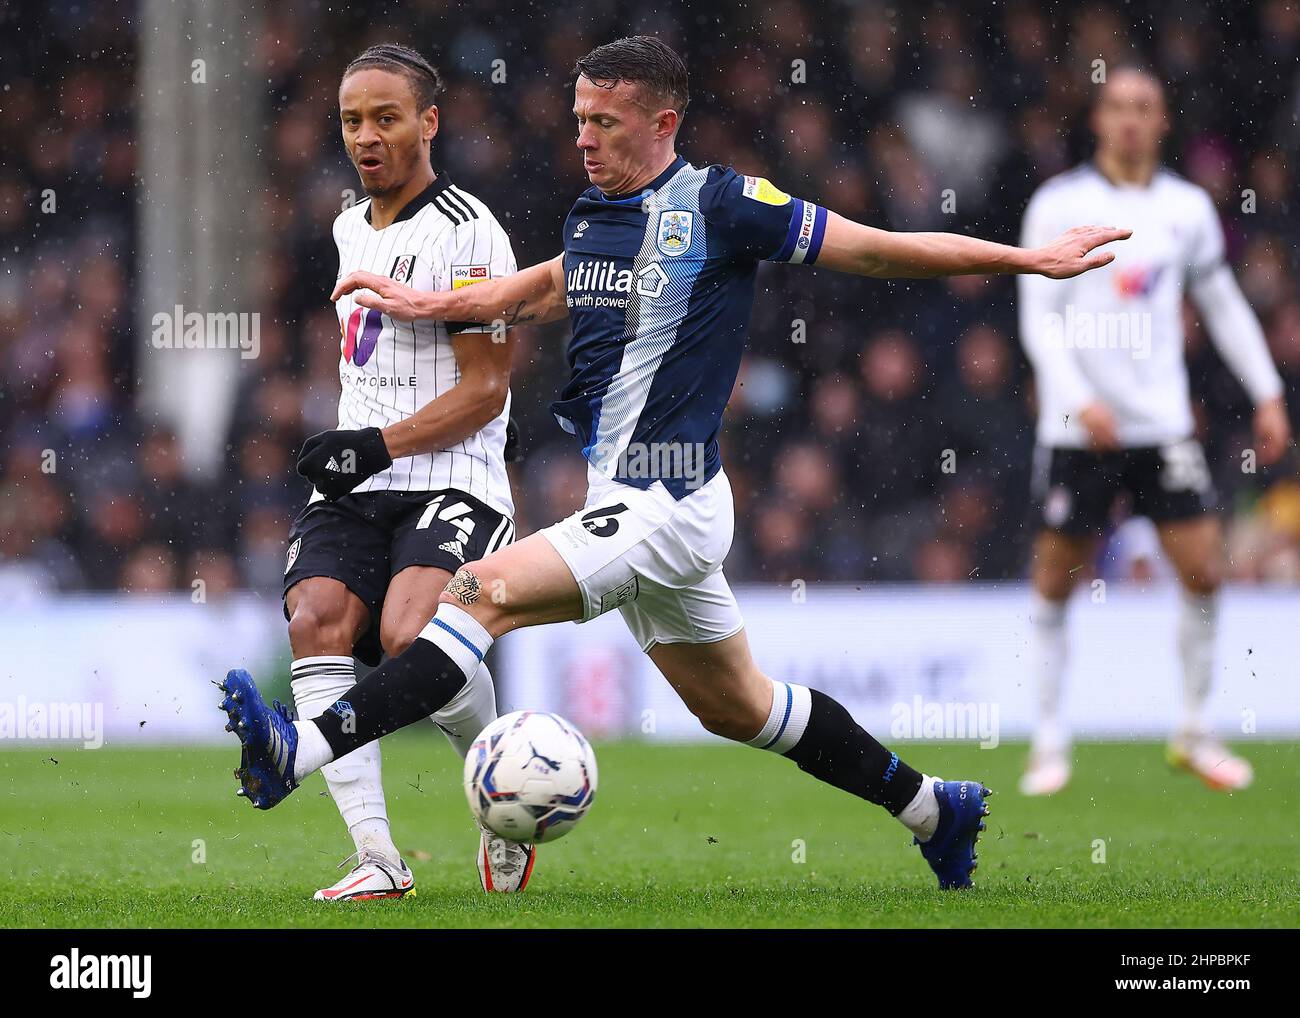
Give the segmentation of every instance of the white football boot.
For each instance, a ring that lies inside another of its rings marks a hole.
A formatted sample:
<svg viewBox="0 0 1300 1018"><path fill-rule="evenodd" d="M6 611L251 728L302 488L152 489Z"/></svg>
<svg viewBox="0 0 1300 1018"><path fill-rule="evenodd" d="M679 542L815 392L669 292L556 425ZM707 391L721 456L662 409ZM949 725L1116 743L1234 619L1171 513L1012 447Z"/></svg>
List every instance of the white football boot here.
<svg viewBox="0 0 1300 1018"><path fill-rule="evenodd" d="M1054 794L1062 790L1068 783L1071 773L1071 765L1065 754L1060 752L1037 752L1031 754L1026 770L1019 783L1020 792L1027 796L1045 796Z"/></svg>
<svg viewBox="0 0 1300 1018"><path fill-rule="evenodd" d="M317 890L313 896L314 901L358 901L388 899L399 899L407 895L416 896L413 875L403 860L399 859L395 862L378 855L362 851L346 858L340 867L355 857L357 862L347 875L330 887Z"/></svg>
<svg viewBox="0 0 1300 1018"><path fill-rule="evenodd" d="M1027 766L1019 784L1020 793L1027 796L1043 796L1055 794L1066 786L1071 776L1070 745L1068 737L1055 724L1041 725L1034 737Z"/></svg>
<svg viewBox="0 0 1300 1018"><path fill-rule="evenodd" d="M536 858L536 845L514 842L496 835L480 825L481 835L477 864L482 886L486 892L522 892L529 882Z"/></svg>
<svg viewBox="0 0 1300 1018"><path fill-rule="evenodd" d="M1222 743L1207 735L1183 732L1174 737L1169 743L1166 750L1166 759L1173 768L1185 770L1197 776L1208 787L1217 791L1235 791L1247 788L1253 782L1253 768L1248 761L1235 755Z"/></svg>

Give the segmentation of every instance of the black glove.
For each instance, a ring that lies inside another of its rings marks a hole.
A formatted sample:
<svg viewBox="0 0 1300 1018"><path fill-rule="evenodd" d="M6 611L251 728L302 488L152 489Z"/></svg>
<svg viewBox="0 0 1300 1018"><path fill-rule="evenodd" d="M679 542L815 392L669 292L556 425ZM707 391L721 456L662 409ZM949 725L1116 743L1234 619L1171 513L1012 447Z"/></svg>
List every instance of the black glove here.
<svg viewBox="0 0 1300 1018"><path fill-rule="evenodd" d="M504 462L509 463L521 462L523 458L519 428L514 418L511 415L508 419L504 449Z"/></svg>
<svg viewBox="0 0 1300 1018"><path fill-rule="evenodd" d="M348 493L369 477L391 466L392 462L380 429L372 427L360 430L336 430L323 432L306 439L298 459L297 472L309 481L325 498L337 498Z"/></svg>

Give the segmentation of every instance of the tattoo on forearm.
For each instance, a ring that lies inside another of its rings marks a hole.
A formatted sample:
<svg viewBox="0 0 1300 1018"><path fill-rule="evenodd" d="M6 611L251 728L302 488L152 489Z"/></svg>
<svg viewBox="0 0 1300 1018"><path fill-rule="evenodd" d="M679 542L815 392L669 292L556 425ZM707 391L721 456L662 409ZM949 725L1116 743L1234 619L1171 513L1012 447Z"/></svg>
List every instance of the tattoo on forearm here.
<svg viewBox="0 0 1300 1018"><path fill-rule="evenodd" d="M536 313L523 314L523 311L527 304L527 301L520 301L512 308L506 308L502 316L502 320L507 327L509 327L534 320L538 317Z"/></svg>

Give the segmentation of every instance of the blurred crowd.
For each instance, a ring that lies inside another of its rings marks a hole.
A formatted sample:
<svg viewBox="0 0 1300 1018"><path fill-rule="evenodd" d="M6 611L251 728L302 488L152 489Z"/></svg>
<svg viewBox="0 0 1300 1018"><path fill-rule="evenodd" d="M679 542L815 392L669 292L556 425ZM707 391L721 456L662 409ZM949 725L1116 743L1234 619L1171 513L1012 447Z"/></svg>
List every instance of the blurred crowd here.
<svg viewBox="0 0 1300 1018"><path fill-rule="evenodd" d="M249 267L258 281L262 355L245 366L224 476L201 485L186 471L175 436L140 411L135 366L145 342L133 332L137 217L133 107L138 41L135 5L10 5L0 15L4 50L0 129L0 589L188 589L201 577L208 592L240 586L278 592L289 522L308 492L292 468L302 437L335 424L339 330L325 293L338 265L330 230L344 191L357 186L337 133L337 78L350 57L377 40L405 41L431 56L448 80L434 162L498 213L523 266L557 253L562 219L586 183L574 145L569 74L575 59L602 41L637 32L658 33L686 56L693 86L679 150L695 164L728 163L863 222L894 229L966 231L1012 243L1033 188L1088 156L1093 60L1144 62L1168 84L1172 126L1166 161L1215 197L1241 284L1264 325L1294 412L1300 407L1300 190L1300 0L1243 5L878 2L795 0L755 3L429 3L395 5L257 4L254 78L262 80L270 159L264 191L249 202L273 226ZM724 458L737 498L738 533L726 568L732 581L955 581L1023 577L1033 528L1028 494L1034 391L1015 331L1014 284L1003 278L884 282L771 265L762 267L748 353L724 423ZM1188 349L1201 432L1228 512L1234 578L1300 582L1300 476L1294 455L1276 469L1243 474L1239 451L1249 444L1250 406L1188 311ZM581 503L584 462L546 410L564 380L564 326L523 329L512 391L528 457L515 469L520 534L551 523Z"/></svg>

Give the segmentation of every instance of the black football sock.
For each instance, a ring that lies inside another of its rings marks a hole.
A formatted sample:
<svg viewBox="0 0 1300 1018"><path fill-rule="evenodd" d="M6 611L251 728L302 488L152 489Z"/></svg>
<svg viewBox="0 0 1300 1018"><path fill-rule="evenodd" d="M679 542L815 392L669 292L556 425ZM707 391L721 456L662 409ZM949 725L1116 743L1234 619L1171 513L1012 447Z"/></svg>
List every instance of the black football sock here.
<svg viewBox="0 0 1300 1018"><path fill-rule="evenodd" d="M379 666L346 692L314 721L336 759L374 740L424 718L446 706L467 683L493 640L469 614L454 605L442 604L433 620L403 653Z"/></svg>
<svg viewBox="0 0 1300 1018"><path fill-rule="evenodd" d="M406 651L382 664L345 692L314 721L337 759L370 742L428 716L446 705L466 685L466 675L445 652L427 640L417 637Z"/></svg>
<svg viewBox="0 0 1300 1018"><path fill-rule="evenodd" d="M922 775L881 744L855 722L842 705L819 691L774 680L774 700L769 720L757 737L747 743L752 746L777 752L794 761L801 770L827 783L887 809L891 815L898 816L915 798L922 783Z"/></svg>

